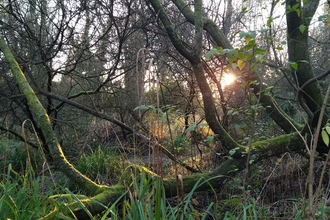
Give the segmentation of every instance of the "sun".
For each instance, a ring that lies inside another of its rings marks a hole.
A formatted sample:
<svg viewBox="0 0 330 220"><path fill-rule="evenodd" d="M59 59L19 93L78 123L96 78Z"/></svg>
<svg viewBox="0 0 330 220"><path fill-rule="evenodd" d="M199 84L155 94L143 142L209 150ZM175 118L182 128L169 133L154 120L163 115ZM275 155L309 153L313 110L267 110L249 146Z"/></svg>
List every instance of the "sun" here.
<svg viewBox="0 0 330 220"><path fill-rule="evenodd" d="M221 81L222 87L225 87L233 83L236 79L236 78L233 74L227 73L225 73L222 77Z"/></svg>

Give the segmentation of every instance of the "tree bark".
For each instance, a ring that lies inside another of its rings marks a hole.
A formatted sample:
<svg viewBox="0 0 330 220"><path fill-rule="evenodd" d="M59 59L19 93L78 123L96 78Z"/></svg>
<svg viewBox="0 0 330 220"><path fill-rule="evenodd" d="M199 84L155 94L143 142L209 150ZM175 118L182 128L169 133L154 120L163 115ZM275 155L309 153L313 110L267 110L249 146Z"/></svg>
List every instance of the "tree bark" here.
<svg viewBox="0 0 330 220"><path fill-rule="evenodd" d="M288 45L288 49L289 61L297 63L298 65L297 69L292 69L294 77L298 79L297 85L298 89L311 78L315 77L312 67L309 50L308 43L308 29L311 20L315 13L319 3L319 0L311 1L307 1L303 8L301 1L291 0L286 0L286 7L289 11L286 13L287 27ZM303 89L302 93L307 106L307 114L309 109L313 115L311 116L313 120L312 125L316 127L319 115L319 111L322 105L323 101L323 97L320 88L319 82L315 81ZM297 4L298 6L295 11L289 8L294 8Z"/></svg>

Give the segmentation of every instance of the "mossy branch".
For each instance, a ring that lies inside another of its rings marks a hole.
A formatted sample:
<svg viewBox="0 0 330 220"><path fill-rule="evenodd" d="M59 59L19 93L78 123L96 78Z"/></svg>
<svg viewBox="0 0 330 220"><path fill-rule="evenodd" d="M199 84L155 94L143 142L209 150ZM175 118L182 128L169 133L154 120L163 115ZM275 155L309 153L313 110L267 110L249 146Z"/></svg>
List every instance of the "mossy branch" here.
<svg viewBox="0 0 330 220"><path fill-rule="evenodd" d="M196 173L189 176L182 176L182 182L178 182L176 177L166 178L162 180L166 198L177 196L176 188L177 184L182 184L182 193L189 193L193 190L197 192L206 191L214 189L216 191L220 190L227 180L234 177L240 172L245 169L245 163L247 156L246 151L241 151L241 155L237 157L227 160L212 171L201 173ZM93 214L100 213L106 208L99 204L112 204L119 199L122 199L122 195L126 193L132 182L134 176L135 182L142 172L151 178L160 178L159 176L146 168L138 165L132 164L126 168L118 184L110 187L109 189L90 199L86 199L82 201L87 209ZM270 157L279 155L285 152L295 151L299 151L303 142L297 132L293 134L287 134L279 136L278 137L254 143L255 149L253 149L250 156L252 165L259 161ZM85 219L88 215L76 204L69 205L78 219ZM198 187L195 186L198 182Z"/></svg>
<svg viewBox="0 0 330 220"><path fill-rule="evenodd" d="M52 128L50 120L44 108L31 87L24 74L20 68L12 53L10 49L3 38L0 38L0 48L3 53L5 58L8 63L13 74L20 89L25 96L32 113L34 121L38 124L46 140L46 144L49 149L55 165L57 169L61 171L69 178L74 182L86 190L89 194L94 195L104 190L106 187L97 184L91 180L74 168L66 158Z"/></svg>

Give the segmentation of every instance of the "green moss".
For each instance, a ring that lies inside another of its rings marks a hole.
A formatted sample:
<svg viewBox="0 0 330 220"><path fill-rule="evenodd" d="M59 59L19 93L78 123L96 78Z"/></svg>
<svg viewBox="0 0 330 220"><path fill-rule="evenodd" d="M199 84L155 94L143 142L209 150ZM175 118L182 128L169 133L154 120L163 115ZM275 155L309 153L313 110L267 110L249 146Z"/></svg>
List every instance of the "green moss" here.
<svg viewBox="0 0 330 220"><path fill-rule="evenodd" d="M4 39L0 37L0 48L4 55L6 60L9 64L11 68L13 74L19 86L19 87L26 97L30 109L33 115L33 119L41 129L44 136L51 155L57 168L65 174L72 180L77 184L86 190L89 194L93 195L97 191L103 190L105 188L97 184L82 174L71 165L66 159L64 154L53 130L50 122L49 117L46 112L24 75Z"/></svg>

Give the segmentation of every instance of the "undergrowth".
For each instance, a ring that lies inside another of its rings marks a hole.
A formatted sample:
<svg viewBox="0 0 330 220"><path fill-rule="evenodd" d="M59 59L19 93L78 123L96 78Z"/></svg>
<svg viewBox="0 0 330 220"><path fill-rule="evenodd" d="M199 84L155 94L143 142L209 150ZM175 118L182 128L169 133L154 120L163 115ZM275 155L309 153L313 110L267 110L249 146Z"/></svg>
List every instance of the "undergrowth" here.
<svg viewBox="0 0 330 220"><path fill-rule="evenodd" d="M28 168L26 174L14 177L11 174L11 166L9 166L7 174L1 175L0 190L0 219L36 219L46 214L52 210L52 208L47 201L49 196L53 194L54 191L49 184L42 184L47 181L44 176L35 176L32 168Z"/></svg>
<svg viewBox="0 0 330 220"><path fill-rule="evenodd" d="M272 187L280 186L288 188L291 183L277 175L287 173L286 178L290 178L299 185L291 185L295 187L303 184L303 182L297 182L297 178L294 174L294 170L301 169L298 158L287 157L289 156L259 165L250 171L248 184L243 187L242 180L238 177L229 180L221 191L213 189L211 194L194 193L197 188L208 180L200 179L192 190L183 197L167 198L164 191L161 177L151 177L144 173L131 173L132 183L126 186L126 191L114 204L102 204L106 211L94 217L89 213L90 219L178 219L182 220L191 219L305 219L307 202L303 194L296 194L295 197L278 199L270 202L269 194ZM75 219L75 217L67 214L63 214L62 210L68 208L68 204L75 202L88 214L87 209L80 200L79 192L71 188L68 179L60 174L53 174L49 171L38 170L27 162L25 166L17 173L12 172L13 168L11 164L6 165L7 171L0 175L0 219L47 219L51 212L53 219ZM85 155L78 161L76 166L84 173L95 179L99 182L109 184L121 175L124 161L119 153L99 147L95 150ZM320 200L315 215L315 219L328 219L330 212L326 198ZM259 170L268 166L273 167L272 163L276 163L275 168ZM327 197L327 191L325 187L323 195ZM304 180L304 176L297 177ZM274 194L280 192L275 190ZM5 151L8 157L9 152ZM298 169L293 169L296 165Z"/></svg>

